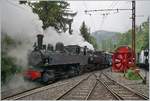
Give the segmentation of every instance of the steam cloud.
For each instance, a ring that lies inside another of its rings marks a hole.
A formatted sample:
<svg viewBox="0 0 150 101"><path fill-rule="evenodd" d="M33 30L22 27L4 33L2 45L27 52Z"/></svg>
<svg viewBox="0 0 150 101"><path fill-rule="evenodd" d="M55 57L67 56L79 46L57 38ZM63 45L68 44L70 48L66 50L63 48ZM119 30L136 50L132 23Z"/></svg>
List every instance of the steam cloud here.
<svg viewBox="0 0 150 101"><path fill-rule="evenodd" d="M9 50L9 55L16 58L17 60L17 64L22 65L22 67L27 68L28 68L27 63L27 54L28 50L31 50L34 42L36 41L36 38L37 34L43 34L44 32L44 43L50 43L54 45L58 42L63 42L65 46L66 45L76 45L85 46L85 44L88 48L93 49L93 46L84 40L82 36L79 34L74 32L73 35L69 35L69 33L63 33L59 34L51 27L50 27L44 31L43 32L42 25L42 21L40 20L39 19L38 15L33 13L31 8L29 6L25 5L20 5L18 1L19 0L3 0L1 1L2 15L2 21L1 19L2 25L2 31L3 33L7 33L7 35L11 36L14 40L21 41L22 43L21 45L16 47L11 50ZM14 80L14 84L15 84L13 87L13 88L18 86L20 82L20 86L23 83L25 83L20 80L16 82L16 80ZM10 86L13 85L13 83L10 83ZM11 81L13 81L12 79Z"/></svg>
<svg viewBox="0 0 150 101"><path fill-rule="evenodd" d="M44 39L44 43L50 43L54 45L52 46L55 46L57 42L63 42L64 45L78 45L82 47L87 46L88 48L93 50L94 49L93 46L86 41L84 41L84 38L76 31L73 32L73 35L71 35L67 32L68 33L63 33L59 34L53 29L55 28L50 27L44 31L44 37L45 35Z"/></svg>
<svg viewBox="0 0 150 101"><path fill-rule="evenodd" d="M21 65L22 68L24 69L28 68L27 61L27 53L29 49L32 49L33 43L34 42L36 41L36 35L40 33L43 33L42 26L42 21L40 21L38 15L32 13L32 9L29 6L25 5L20 5L18 1L4 0L1 1L2 15L2 21L1 19L2 25L2 33L5 34L5 33L11 37L13 39L22 43L21 45L16 45L18 46L10 49L12 50L9 50L8 55L9 55L16 58L16 64ZM29 84L29 83L24 81L24 80L20 74L16 74L6 86L2 87L2 91L5 90L16 88L21 86L27 88ZM1 67L4 68L6 67Z"/></svg>

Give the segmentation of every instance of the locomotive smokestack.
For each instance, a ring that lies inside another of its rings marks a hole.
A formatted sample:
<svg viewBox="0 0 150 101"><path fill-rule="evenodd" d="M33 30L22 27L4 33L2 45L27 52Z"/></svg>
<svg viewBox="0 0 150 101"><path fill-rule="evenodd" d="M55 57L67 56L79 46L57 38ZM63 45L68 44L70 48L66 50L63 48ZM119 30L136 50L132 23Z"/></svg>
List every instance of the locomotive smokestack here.
<svg viewBox="0 0 150 101"><path fill-rule="evenodd" d="M38 34L37 37L38 49L42 49L43 39L44 36L42 34Z"/></svg>

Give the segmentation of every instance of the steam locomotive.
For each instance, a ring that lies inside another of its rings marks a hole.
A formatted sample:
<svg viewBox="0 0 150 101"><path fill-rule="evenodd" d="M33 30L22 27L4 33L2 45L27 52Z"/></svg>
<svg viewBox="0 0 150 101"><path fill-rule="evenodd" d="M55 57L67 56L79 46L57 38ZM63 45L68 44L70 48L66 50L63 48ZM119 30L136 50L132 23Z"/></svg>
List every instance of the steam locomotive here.
<svg viewBox="0 0 150 101"><path fill-rule="evenodd" d="M45 83L51 83L59 79L72 77L75 76L80 75L86 72L98 69L100 69L108 67L110 64L111 55L103 52L99 52L93 51L87 48L87 46L83 47L81 47L77 45L72 45L64 46L63 43L60 42L56 43L55 47L55 51L53 45L49 44L48 44L46 48L46 45L43 45L43 35L39 34L38 36L37 34L37 45L35 42L34 47L34 49L30 52L28 54L28 64L33 67L31 68L30 68L24 72L24 77L27 79L38 81Z"/></svg>

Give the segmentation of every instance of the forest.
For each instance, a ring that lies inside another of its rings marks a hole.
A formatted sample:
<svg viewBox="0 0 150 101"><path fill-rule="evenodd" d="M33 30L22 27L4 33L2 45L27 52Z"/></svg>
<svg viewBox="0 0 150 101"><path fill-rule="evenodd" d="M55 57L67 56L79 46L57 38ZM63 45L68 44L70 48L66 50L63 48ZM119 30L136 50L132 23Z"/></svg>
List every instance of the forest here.
<svg viewBox="0 0 150 101"><path fill-rule="evenodd" d="M131 47L132 39L132 31L130 28L128 31L124 33L119 33L118 35L118 33L114 36L113 37L113 38L108 38L110 39L104 40L103 39L102 46L102 50L105 50L113 52L116 48L122 45L127 45ZM138 26L136 26L136 53L139 52L141 52L142 47L144 49L149 48L149 25L148 20L144 22L140 25ZM116 41L115 39L115 43L113 39L114 38L117 39Z"/></svg>

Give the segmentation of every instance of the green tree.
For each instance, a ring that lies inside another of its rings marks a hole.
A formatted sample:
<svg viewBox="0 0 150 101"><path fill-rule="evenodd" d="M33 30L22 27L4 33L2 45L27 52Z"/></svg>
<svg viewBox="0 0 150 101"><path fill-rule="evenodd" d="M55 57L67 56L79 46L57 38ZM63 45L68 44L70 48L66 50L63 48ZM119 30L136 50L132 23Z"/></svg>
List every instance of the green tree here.
<svg viewBox="0 0 150 101"><path fill-rule="evenodd" d="M86 25L85 26L85 22L83 22L80 28L80 32L84 39L87 41L89 40L90 32L89 34L88 29Z"/></svg>
<svg viewBox="0 0 150 101"><path fill-rule="evenodd" d="M17 44L18 43L11 38L11 37L6 34L3 34L2 32L2 42L1 40L2 47L1 66L1 79L2 85L4 84L11 79L12 75L16 73L21 71L21 70L20 66L18 66L15 64L16 60L15 58L8 55L9 50L11 50L11 48L16 46Z"/></svg>
<svg viewBox="0 0 150 101"><path fill-rule="evenodd" d="M42 26L44 30L50 26L54 27L55 28L57 32L63 32L61 31L66 32L69 28L69 32L71 35L73 30L71 29L71 25L73 21L73 17L77 14L76 13L72 13L69 9L68 7L69 5L70 4L65 1L40 1L38 2L32 3L28 3L31 8L32 8L34 13L37 13L40 19L41 21L42 19L43 25L44 26ZM25 2L20 2L23 3Z"/></svg>
<svg viewBox="0 0 150 101"><path fill-rule="evenodd" d="M148 21L144 22L138 27L138 29L136 35L136 48L137 52L140 52L142 47L145 49L149 47L149 26Z"/></svg>
<svg viewBox="0 0 150 101"><path fill-rule="evenodd" d="M91 37L89 30L88 32L88 28L85 23L86 22L83 22L80 28L80 32L83 38L87 41L92 44L95 49L99 48L98 47L96 40L92 35Z"/></svg>
<svg viewBox="0 0 150 101"><path fill-rule="evenodd" d="M106 40L102 40L102 50L106 50L106 45L107 47L106 43Z"/></svg>
<svg viewBox="0 0 150 101"><path fill-rule="evenodd" d="M142 46L145 50L145 48L149 48L149 26L148 21L143 22L140 26L136 26L136 53L141 51ZM121 45L127 45L131 47L132 41L132 30L131 29L121 35L121 37L118 42L117 45L117 47Z"/></svg>
<svg viewBox="0 0 150 101"><path fill-rule="evenodd" d="M91 36L90 35L89 42L90 43L91 43L95 49L98 49L97 41L96 41L95 37Z"/></svg>

